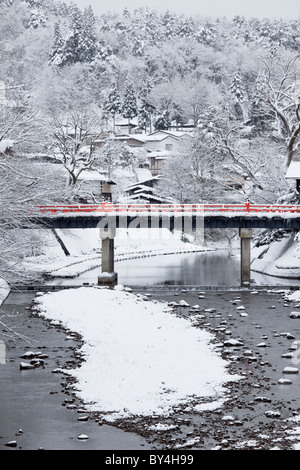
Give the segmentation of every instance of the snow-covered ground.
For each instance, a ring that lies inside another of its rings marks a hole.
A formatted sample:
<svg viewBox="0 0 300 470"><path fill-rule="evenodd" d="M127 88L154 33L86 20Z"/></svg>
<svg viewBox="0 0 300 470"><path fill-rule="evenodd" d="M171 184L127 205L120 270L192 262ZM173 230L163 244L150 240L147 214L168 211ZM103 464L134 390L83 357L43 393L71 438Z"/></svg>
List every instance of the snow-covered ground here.
<svg viewBox="0 0 300 470"><path fill-rule="evenodd" d="M300 278L300 245L297 237L293 234L286 234L283 238L274 241L268 244L258 247L253 247L252 252L252 256L253 260L250 268L254 271L260 272L268 275L281 277L284 278Z"/></svg>
<svg viewBox="0 0 300 470"><path fill-rule="evenodd" d="M58 277L74 277L88 270L101 265L101 243L98 229L75 229L73 230L57 230L57 233L69 251L70 256L66 256L51 231L43 230L43 236L44 243L42 253L38 256L24 258L23 267L26 270L49 274ZM183 242L181 238L181 233L172 234L168 229L151 229L151 233L148 229L118 229L115 241L115 260L120 260L126 258L135 258L141 256L145 253L153 255L196 252L203 251L212 251L212 247L206 247L190 242Z"/></svg>
<svg viewBox="0 0 300 470"><path fill-rule="evenodd" d="M10 289L8 285L4 280L0 278L0 307L1 305L9 294L10 290Z"/></svg>
<svg viewBox="0 0 300 470"><path fill-rule="evenodd" d="M224 398L226 382L237 380L241 377L228 374L227 364L216 351L211 343L213 336L209 332L193 327L191 320L177 317L169 305L131 292L122 286L118 286L114 289L95 287L84 287L39 295L36 299L36 312L82 336L84 343L81 351L85 359L80 368L66 372L72 374L79 381L75 386L79 397L87 404L90 411L102 412L106 420L111 422L117 419L134 415L153 416L166 415L171 412L173 406L188 404L192 399L201 398L214 399L214 408L219 399L221 405Z"/></svg>

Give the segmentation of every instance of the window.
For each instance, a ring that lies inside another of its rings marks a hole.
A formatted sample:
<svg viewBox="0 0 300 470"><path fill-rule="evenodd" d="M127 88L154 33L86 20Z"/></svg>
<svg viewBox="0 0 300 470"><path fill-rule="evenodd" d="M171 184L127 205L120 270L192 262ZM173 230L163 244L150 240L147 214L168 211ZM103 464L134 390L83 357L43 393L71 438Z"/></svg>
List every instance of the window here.
<svg viewBox="0 0 300 470"><path fill-rule="evenodd" d="M173 149L173 145L171 144L165 144L165 150L169 151Z"/></svg>

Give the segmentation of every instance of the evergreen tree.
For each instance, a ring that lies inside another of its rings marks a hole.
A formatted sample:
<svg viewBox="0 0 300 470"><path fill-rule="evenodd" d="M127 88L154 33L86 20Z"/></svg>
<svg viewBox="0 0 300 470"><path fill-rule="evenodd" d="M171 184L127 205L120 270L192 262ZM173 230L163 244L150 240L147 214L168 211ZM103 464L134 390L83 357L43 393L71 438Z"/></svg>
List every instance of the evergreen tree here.
<svg viewBox="0 0 300 470"><path fill-rule="evenodd" d="M152 130L152 116L155 110L155 107L148 102L146 98L142 98L138 113L139 119L139 125L146 131L148 126L150 133Z"/></svg>
<svg viewBox="0 0 300 470"><path fill-rule="evenodd" d="M127 81L125 85L123 101L122 108L121 112L123 117L128 119L129 127L129 133L130 131L130 123L131 119L137 116L138 112L137 101L133 84L131 81Z"/></svg>
<svg viewBox="0 0 300 470"><path fill-rule="evenodd" d="M59 23L56 23L54 29L54 42L50 56L49 63L53 65L60 65L63 63L64 45L64 41L62 37Z"/></svg>
<svg viewBox="0 0 300 470"><path fill-rule="evenodd" d="M112 115L113 119L113 132L115 132L115 118L116 114L120 113L122 108L122 106L119 93L116 86L114 86L110 92L104 106L105 111Z"/></svg>
<svg viewBox="0 0 300 470"><path fill-rule="evenodd" d="M64 65L75 63L80 61L82 57L81 48L82 33L83 19L83 15L78 7L74 6L71 17L71 23L70 25L71 31L65 43L64 54Z"/></svg>
<svg viewBox="0 0 300 470"><path fill-rule="evenodd" d="M39 26L46 27L47 21L43 13L37 10L32 10L30 16L29 22L28 23L28 27L33 29L37 29Z"/></svg>
<svg viewBox="0 0 300 470"><path fill-rule="evenodd" d="M96 22L94 14L90 5L89 7L84 10L83 17L83 22L81 36L80 59L81 62L91 62L94 58L96 54L97 50Z"/></svg>
<svg viewBox="0 0 300 470"><path fill-rule="evenodd" d="M147 79L143 84L139 94L140 104L138 112L139 120L139 125L146 131L148 126L151 133L152 131L152 117L155 111L155 105L151 104L149 99L149 95L153 87L153 85L150 79Z"/></svg>
<svg viewBox="0 0 300 470"><path fill-rule="evenodd" d="M232 94L234 96L234 100L239 103L241 103L245 101L245 95L241 78L241 74L238 70L233 76L231 82L229 89L229 90Z"/></svg>
<svg viewBox="0 0 300 470"><path fill-rule="evenodd" d="M164 33L165 37L169 39L175 36L176 34L176 29L178 25L178 21L176 16L169 11L168 11L163 15L162 20L162 24L164 29Z"/></svg>
<svg viewBox="0 0 300 470"><path fill-rule="evenodd" d="M173 101L170 117L171 121L175 121L176 125L176 129L178 130L178 126L186 121L183 110L182 110L181 106L174 102Z"/></svg>
<svg viewBox="0 0 300 470"><path fill-rule="evenodd" d="M264 73L259 73L257 76L254 90L251 103L251 119L254 124L257 131L259 132L270 128L271 122L273 118L269 108L266 103L268 94L268 90L267 81L266 77Z"/></svg>
<svg viewBox="0 0 300 470"><path fill-rule="evenodd" d="M130 13L127 7L125 5L123 12L123 17L128 18L130 18Z"/></svg>
<svg viewBox="0 0 300 470"><path fill-rule="evenodd" d="M240 72L238 70L233 76L230 84L229 91L232 95L234 100L234 108L236 113L239 118L243 118L243 110L242 106L243 104L246 100L246 94L243 85Z"/></svg>
<svg viewBox="0 0 300 470"><path fill-rule="evenodd" d="M157 115L155 120L154 122L154 126L156 130L168 130L171 124L170 118L170 114L168 110L163 110L162 112Z"/></svg>

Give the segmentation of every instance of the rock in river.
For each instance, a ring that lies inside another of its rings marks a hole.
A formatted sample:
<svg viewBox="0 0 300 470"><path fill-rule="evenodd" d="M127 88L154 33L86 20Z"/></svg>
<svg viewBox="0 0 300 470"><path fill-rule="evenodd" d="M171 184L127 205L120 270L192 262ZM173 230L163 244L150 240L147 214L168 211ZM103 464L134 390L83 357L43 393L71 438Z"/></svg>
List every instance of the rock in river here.
<svg viewBox="0 0 300 470"><path fill-rule="evenodd" d="M20 370L26 370L33 369L36 367L33 365L28 363L22 362L20 364Z"/></svg>
<svg viewBox="0 0 300 470"><path fill-rule="evenodd" d="M290 374L295 374L299 373L299 369L294 367L285 367L283 371L283 373Z"/></svg>

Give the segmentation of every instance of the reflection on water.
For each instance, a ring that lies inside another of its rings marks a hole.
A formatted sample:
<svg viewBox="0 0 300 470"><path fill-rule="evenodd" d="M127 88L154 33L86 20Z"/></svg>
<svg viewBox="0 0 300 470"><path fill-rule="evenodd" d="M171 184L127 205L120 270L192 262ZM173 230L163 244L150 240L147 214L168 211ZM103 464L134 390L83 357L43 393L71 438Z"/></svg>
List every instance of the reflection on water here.
<svg viewBox="0 0 300 470"><path fill-rule="evenodd" d="M134 260L123 261L116 264L115 268L118 273L118 278L120 283L126 283L132 285L150 285L159 284L170 285L174 284L185 285L198 285L235 286L239 285L239 261L235 258L229 256L221 252L215 252L213 253L181 254L152 257Z"/></svg>
<svg viewBox="0 0 300 470"><path fill-rule="evenodd" d="M240 286L240 261L239 256L230 256L226 250L213 251L215 252L166 255L153 256L115 262L115 270L118 274L118 283L128 285L187 285L210 286L229 286L231 287ZM290 286L299 286L300 281L296 279L287 279L270 276L251 271L251 285ZM76 278L62 279L55 279L51 284L76 285L81 285L84 283L97 283L98 276L101 271L101 267L88 271Z"/></svg>

